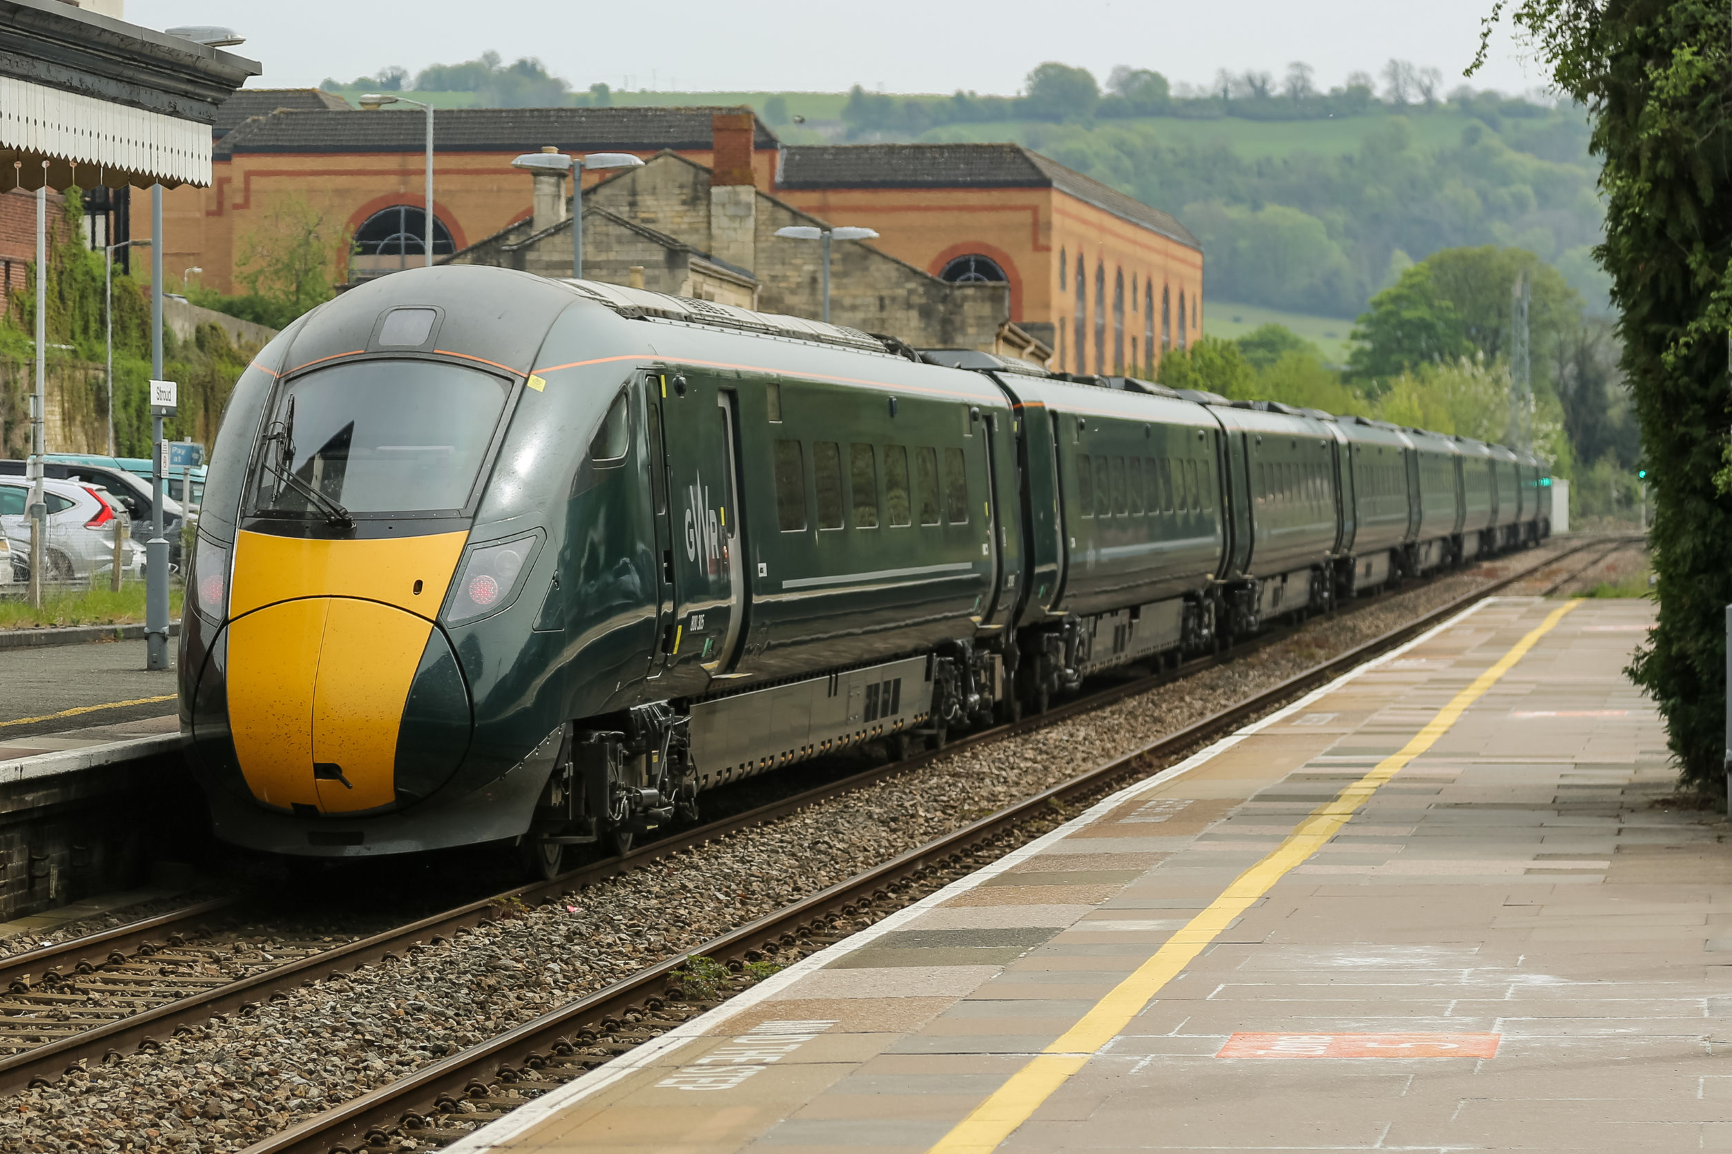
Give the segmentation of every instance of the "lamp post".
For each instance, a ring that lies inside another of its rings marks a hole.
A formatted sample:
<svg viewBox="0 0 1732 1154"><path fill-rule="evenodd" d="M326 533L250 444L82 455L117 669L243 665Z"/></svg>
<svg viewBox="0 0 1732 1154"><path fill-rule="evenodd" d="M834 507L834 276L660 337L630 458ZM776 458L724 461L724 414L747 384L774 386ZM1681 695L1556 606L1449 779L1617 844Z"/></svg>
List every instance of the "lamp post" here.
<svg viewBox="0 0 1732 1154"><path fill-rule="evenodd" d="M187 290L191 273L201 273L205 270L198 266L192 266L183 270L183 296Z"/></svg>
<svg viewBox="0 0 1732 1154"><path fill-rule="evenodd" d="M107 383L108 396L107 407L107 446L109 455L114 456L117 449L114 431L113 400L114 386L112 339L112 272L113 256L116 250L135 245L151 246L154 241L150 238L130 240L105 246L105 307Z"/></svg>
<svg viewBox="0 0 1732 1154"><path fill-rule="evenodd" d="M434 179L433 156L434 152L433 105L390 94L362 94L359 100L362 109L375 112L385 105L399 103L414 105L423 109L425 113L425 165L424 228L423 243L426 267L432 267L434 242Z"/></svg>
<svg viewBox="0 0 1732 1154"><path fill-rule="evenodd" d="M786 226L775 231L774 236L788 239L821 240L822 321L830 323L830 255L832 239L843 240L876 239L880 234L871 228L846 226L825 229L813 226Z"/></svg>
<svg viewBox="0 0 1732 1154"><path fill-rule="evenodd" d="M582 194L582 171L603 170L643 166L643 161L635 155L622 153L594 153L583 155L569 155L555 152L521 154L511 162L513 167L534 172L563 174L569 171L574 174L574 191L572 201L573 279L583 279L581 198Z"/></svg>

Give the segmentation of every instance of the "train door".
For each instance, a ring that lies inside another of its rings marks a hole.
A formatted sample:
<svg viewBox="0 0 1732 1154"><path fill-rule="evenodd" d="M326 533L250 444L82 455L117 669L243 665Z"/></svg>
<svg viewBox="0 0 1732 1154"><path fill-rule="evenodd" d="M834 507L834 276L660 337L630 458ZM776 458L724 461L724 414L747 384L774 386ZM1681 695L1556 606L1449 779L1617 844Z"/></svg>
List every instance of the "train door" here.
<svg viewBox="0 0 1732 1154"><path fill-rule="evenodd" d="M744 600L746 583L743 578L744 543L738 538L743 519L739 494L741 488L738 469L737 406L735 393L731 390L719 390L716 399L726 500L722 508L721 524L722 546L728 602L725 627L720 632L720 646L704 668L713 674L731 672L735 660L745 612Z"/></svg>
<svg viewBox="0 0 1732 1154"><path fill-rule="evenodd" d="M656 635L658 642L651 656L648 675L651 680L660 678L672 656L676 631L674 615L676 602L675 581L674 538L669 492L670 488L662 414L667 388L667 374L653 374L647 378L645 391L647 455L654 531L656 586Z"/></svg>
<svg viewBox="0 0 1732 1154"><path fill-rule="evenodd" d="M663 624L662 666L670 682L663 691L670 695L700 691L711 677L725 672L738 638L744 594L740 533L732 393L720 387L717 377L692 372L667 375L659 410L668 493L667 526L671 556L671 611Z"/></svg>

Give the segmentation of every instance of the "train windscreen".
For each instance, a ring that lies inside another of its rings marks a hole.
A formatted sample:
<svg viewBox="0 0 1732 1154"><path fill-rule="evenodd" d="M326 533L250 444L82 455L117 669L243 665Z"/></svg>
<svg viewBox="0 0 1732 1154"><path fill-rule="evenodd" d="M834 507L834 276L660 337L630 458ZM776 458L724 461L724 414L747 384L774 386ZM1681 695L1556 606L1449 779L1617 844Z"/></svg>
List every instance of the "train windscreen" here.
<svg viewBox="0 0 1732 1154"><path fill-rule="evenodd" d="M318 516L346 520L349 515L419 513L457 510L465 507L508 394L507 382L488 373L448 364L410 361L370 361L330 367L290 380L278 393L263 433L251 506L256 515Z"/></svg>

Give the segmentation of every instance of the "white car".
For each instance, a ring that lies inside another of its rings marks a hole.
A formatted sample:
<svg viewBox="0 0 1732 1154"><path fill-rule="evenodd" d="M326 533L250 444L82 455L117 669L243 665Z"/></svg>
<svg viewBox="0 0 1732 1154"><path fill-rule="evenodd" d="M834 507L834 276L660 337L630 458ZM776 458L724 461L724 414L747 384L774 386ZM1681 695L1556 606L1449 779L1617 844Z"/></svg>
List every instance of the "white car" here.
<svg viewBox="0 0 1732 1154"><path fill-rule="evenodd" d="M44 578L54 581L79 581L110 573L114 560L115 523L121 523L122 571L139 578L143 573L145 548L131 538L126 516L118 501L98 487L71 481L44 479L43 484L47 510ZM0 476L0 530L8 541L14 561L31 557L31 524L26 512L30 484L22 478Z"/></svg>

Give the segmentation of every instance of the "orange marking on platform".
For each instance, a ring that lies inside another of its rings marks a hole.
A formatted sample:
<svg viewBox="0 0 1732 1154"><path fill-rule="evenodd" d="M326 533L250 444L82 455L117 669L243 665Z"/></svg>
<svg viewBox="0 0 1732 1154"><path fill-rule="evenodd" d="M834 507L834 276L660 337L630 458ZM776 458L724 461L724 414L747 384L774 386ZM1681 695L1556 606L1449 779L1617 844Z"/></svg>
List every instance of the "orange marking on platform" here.
<svg viewBox="0 0 1732 1154"><path fill-rule="evenodd" d="M1338 1034L1234 1033L1217 1054L1217 1058L1288 1059L1305 1058L1431 1058L1454 1057L1495 1058L1501 1034L1434 1034L1428 1033Z"/></svg>

